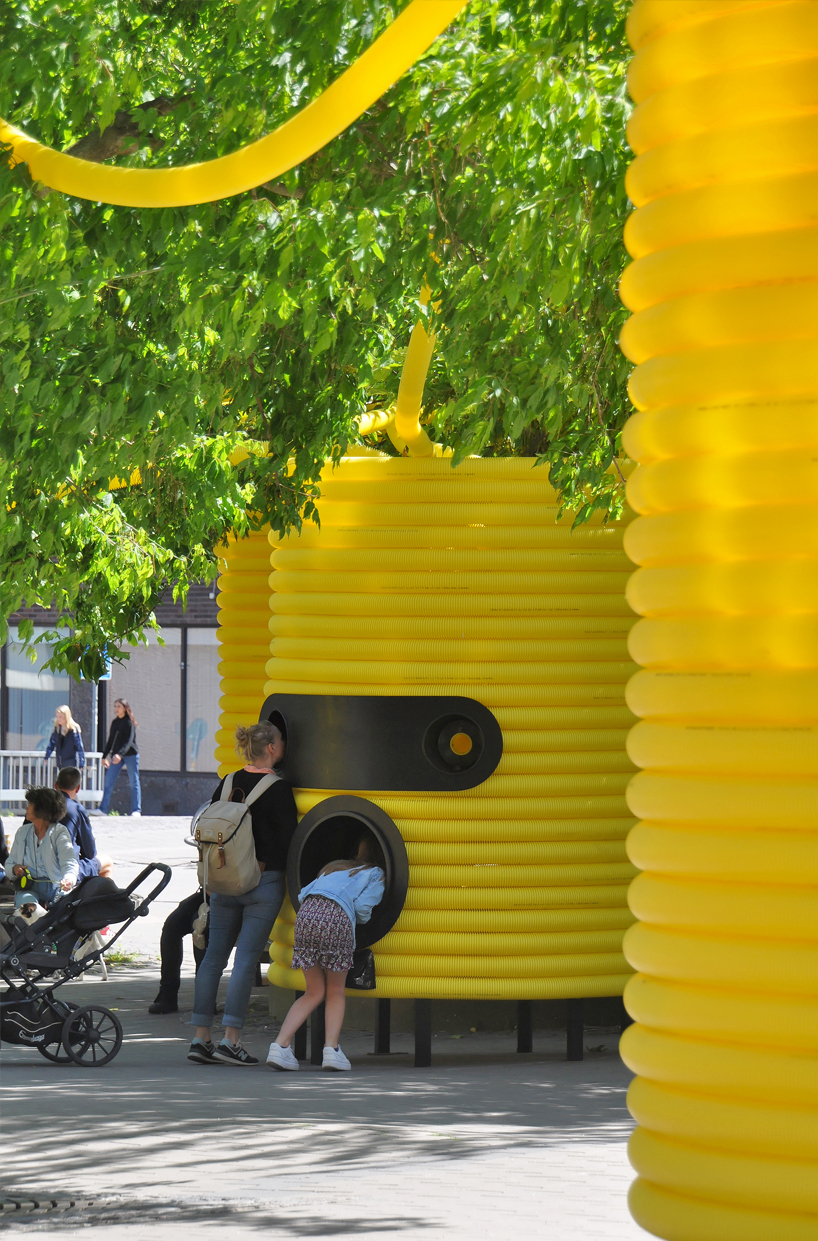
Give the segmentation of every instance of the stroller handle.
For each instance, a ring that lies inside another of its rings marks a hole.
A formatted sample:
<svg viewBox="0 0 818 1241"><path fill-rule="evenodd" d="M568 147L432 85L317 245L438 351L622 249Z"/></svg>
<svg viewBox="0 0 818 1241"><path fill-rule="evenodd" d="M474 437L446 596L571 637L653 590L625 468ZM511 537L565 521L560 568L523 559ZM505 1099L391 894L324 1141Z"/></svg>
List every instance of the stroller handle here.
<svg viewBox="0 0 818 1241"><path fill-rule="evenodd" d="M152 872L161 872L161 879L156 885L144 898L137 912L141 916L147 915L150 903L168 884L172 875L172 868L165 863L155 862L145 867L129 885L124 891L129 897Z"/></svg>

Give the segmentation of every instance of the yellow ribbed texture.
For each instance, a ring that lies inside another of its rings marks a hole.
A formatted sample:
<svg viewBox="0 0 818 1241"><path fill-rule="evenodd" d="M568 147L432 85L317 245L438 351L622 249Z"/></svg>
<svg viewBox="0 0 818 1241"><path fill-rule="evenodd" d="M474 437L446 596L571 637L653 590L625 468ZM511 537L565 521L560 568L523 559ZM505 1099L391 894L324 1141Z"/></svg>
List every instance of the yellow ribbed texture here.
<svg viewBox="0 0 818 1241"><path fill-rule="evenodd" d="M265 693L365 695L452 694L475 698L494 711L504 731L504 755L495 775L475 789L450 795L349 790L376 802L393 818L408 845L410 884L405 909L393 930L376 946L377 996L502 999L620 994L630 971L621 954L621 935L632 919L626 907L627 885L636 871L625 855L624 838L631 823L623 793L634 769L623 748L631 716L624 704L624 685L633 668L625 645L633 616L623 597L630 564L622 550L623 526L594 523L572 532L570 516L557 521L558 504L546 474L527 459L470 459L457 468L437 458L351 458L322 478L321 523L283 541L272 536L271 642ZM292 910L286 905L275 927L271 981L286 988L304 984L291 970ZM239 689L253 685L252 661L239 646L222 662L234 688L223 704L233 713ZM335 791L303 788L295 793L301 815Z"/></svg>
<svg viewBox="0 0 818 1241"><path fill-rule="evenodd" d="M257 721L264 698L264 668L269 654L267 625L269 618L269 552L268 533L266 529L242 539L232 539L227 546L214 549L222 562L218 596L219 616L218 641L219 645L221 688L219 729L216 734L216 756L220 777L239 768L242 763L235 750L235 729ZM246 672L240 676L226 669L234 653L240 653Z"/></svg>
<svg viewBox="0 0 818 1241"><path fill-rule="evenodd" d="M640 567L629 583L628 600L642 617L630 634L630 654L643 668L628 686L628 703L641 719L629 738L628 753L641 769L628 790L629 808L642 819L628 837L628 855L643 872L630 887L630 909L641 920L625 935L625 953L638 973L628 986L625 1000L636 1021L622 1039L623 1056L637 1075L628 1099L639 1126L632 1139L632 1212L642 1227L669 1241L818 1241L818 530L818 4L808 0L635 0L628 23L635 52L629 82L636 105L628 133L637 156L627 176L628 193L637 208L625 230L633 262L622 280L622 299L634 313L622 333L623 351L637 364L630 390L638 411L623 433L627 453L641 464L629 482L628 499L640 515L626 533L625 548Z"/></svg>

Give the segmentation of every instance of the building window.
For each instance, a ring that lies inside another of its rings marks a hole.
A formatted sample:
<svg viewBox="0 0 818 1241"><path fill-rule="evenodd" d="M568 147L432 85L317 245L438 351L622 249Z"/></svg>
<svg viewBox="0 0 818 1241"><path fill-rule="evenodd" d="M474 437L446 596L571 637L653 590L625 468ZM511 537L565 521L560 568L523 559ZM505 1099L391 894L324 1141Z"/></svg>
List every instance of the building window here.
<svg viewBox="0 0 818 1241"><path fill-rule="evenodd" d="M43 664L50 658L52 647L45 643L32 648L36 657L33 663L19 641L19 629L10 625L9 638L4 654L4 719L3 724L4 748L19 750L45 750L54 726L54 718L57 708L69 701L70 679L67 674L42 671Z"/></svg>
<svg viewBox="0 0 818 1241"><path fill-rule="evenodd" d="M216 627L162 627L161 644L155 632L148 632L148 644L129 647L129 660L111 667L111 679L100 683L99 703L103 746L114 714L114 701L119 698L129 701L139 726L136 735L141 771L216 773L215 736L218 725L220 691ZM58 706L73 702L69 675L41 671L52 650L48 645L35 646L36 662L32 663L18 641L18 629L10 627L10 640L2 650L0 669L0 729L6 750L45 750ZM87 750L95 749L95 729L90 722L84 737Z"/></svg>
<svg viewBox="0 0 818 1241"><path fill-rule="evenodd" d="M136 740L140 755L140 768L144 770L216 772L215 735L218 723L220 693L216 628L162 627L163 647L154 633L148 632L148 646L130 647L130 659L123 664L113 664L106 692L106 728L114 717L114 702L119 697L129 702L139 725Z"/></svg>
<svg viewBox="0 0 818 1241"><path fill-rule="evenodd" d="M186 669L186 768L190 771L216 772L215 736L218 726L220 686L216 629L189 628L187 632Z"/></svg>
<svg viewBox="0 0 818 1241"><path fill-rule="evenodd" d="M180 730L182 683L181 652L181 629L165 628L160 632L165 645L160 644L156 633L148 632L148 648L140 645L130 648L130 658L122 664L112 663L111 678L107 683L105 720L108 728L114 718L114 703L119 697L128 701L138 724L136 743L140 757L140 768L148 770L180 770Z"/></svg>

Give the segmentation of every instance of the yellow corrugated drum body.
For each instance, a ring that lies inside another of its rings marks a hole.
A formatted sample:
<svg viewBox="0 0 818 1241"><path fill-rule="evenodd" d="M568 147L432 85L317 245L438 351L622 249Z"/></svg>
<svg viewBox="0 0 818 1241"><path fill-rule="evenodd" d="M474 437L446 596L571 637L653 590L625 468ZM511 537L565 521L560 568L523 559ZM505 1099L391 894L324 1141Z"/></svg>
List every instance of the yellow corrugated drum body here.
<svg viewBox="0 0 818 1241"><path fill-rule="evenodd" d="M633 617L623 595L630 563L622 550L623 527L596 522L572 532L570 516L557 521L558 505L545 473L524 459L468 460L453 471L447 460L368 457L324 471L319 528L307 525L299 537L272 540L272 640L265 692L356 695L459 694L477 699L494 712L504 731L504 754L496 773L476 789L450 795L347 790L372 799L392 817L407 843L411 878L405 909L394 929L375 948L379 997L550 998L620 994L630 973L621 951L621 936L631 919L626 907L627 884L636 872L625 856L624 838L631 824L623 794L633 769L623 747L631 717L624 704L624 684L633 669L625 645ZM303 987L302 976L290 969L293 914L288 904L275 928L271 981L283 987ZM302 789L296 795L302 815L333 791Z"/></svg>
<svg viewBox="0 0 818 1241"><path fill-rule="evenodd" d="M640 567L629 584L628 599L642 618L630 634L630 653L643 667L628 686L628 703L642 719L629 738L628 753L642 770L628 789L629 808L642 819L629 836L628 856L642 871L632 886L629 905L640 921L625 935L625 953L638 972L628 985L625 1002L636 1021L623 1038L623 1056L638 1075L628 1097L634 1115L632 1212L643 1227L669 1241L818 1241L818 499L818 4L808 1L724 4L722 0L635 0L628 32L636 52L629 81L637 105L628 132L637 155L628 175L628 193L638 208L627 224L626 241L635 261L622 279L622 298L634 313L622 334L623 349L637 365L630 386L637 412L624 431L627 454L641 463L629 482L629 501L641 516L627 529L625 548Z"/></svg>
<svg viewBox="0 0 818 1241"><path fill-rule="evenodd" d="M257 721L264 698L265 665L269 656L269 546L267 529L215 549L222 563L218 597L219 615L218 641L219 645L221 689L219 729L216 734L216 758L221 776L238 769L241 763L235 752L235 729Z"/></svg>

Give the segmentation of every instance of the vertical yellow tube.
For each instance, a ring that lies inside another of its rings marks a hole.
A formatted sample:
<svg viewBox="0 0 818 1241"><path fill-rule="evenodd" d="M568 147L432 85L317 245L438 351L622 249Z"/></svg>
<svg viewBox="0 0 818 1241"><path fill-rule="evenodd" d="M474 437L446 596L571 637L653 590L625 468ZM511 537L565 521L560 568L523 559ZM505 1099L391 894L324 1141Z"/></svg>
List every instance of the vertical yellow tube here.
<svg viewBox="0 0 818 1241"><path fill-rule="evenodd" d="M626 451L641 464L629 483L629 503L641 515L626 532L625 549L638 565L627 596L641 618L632 631L629 650L643 668L628 685L628 704L641 719L629 739L629 754L643 771L631 781L628 803L641 820L628 839L629 856L644 871L632 884L630 902L639 922L625 935L626 956L639 972L626 987L626 1002L636 1022L623 1039L623 1056L638 1075L629 1094L634 1117L632 1212L643 1228L671 1241L818 1241L818 411L818 4L811 0L636 0L630 15L633 162L627 188L637 208L625 231L633 263L623 279L622 298L634 313L622 335L623 350L637 364L630 388L638 411L625 430Z"/></svg>
<svg viewBox="0 0 818 1241"><path fill-rule="evenodd" d="M427 333L423 322L419 320L415 325L411 334L402 372L395 412L395 431L399 441L405 444L410 456L428 457L434 455L434 445L420 424L420 419L425 383L435 346L435 335ZM422 308L428 305L430 294L428 286L424 284L419 301Z"/></svg>

